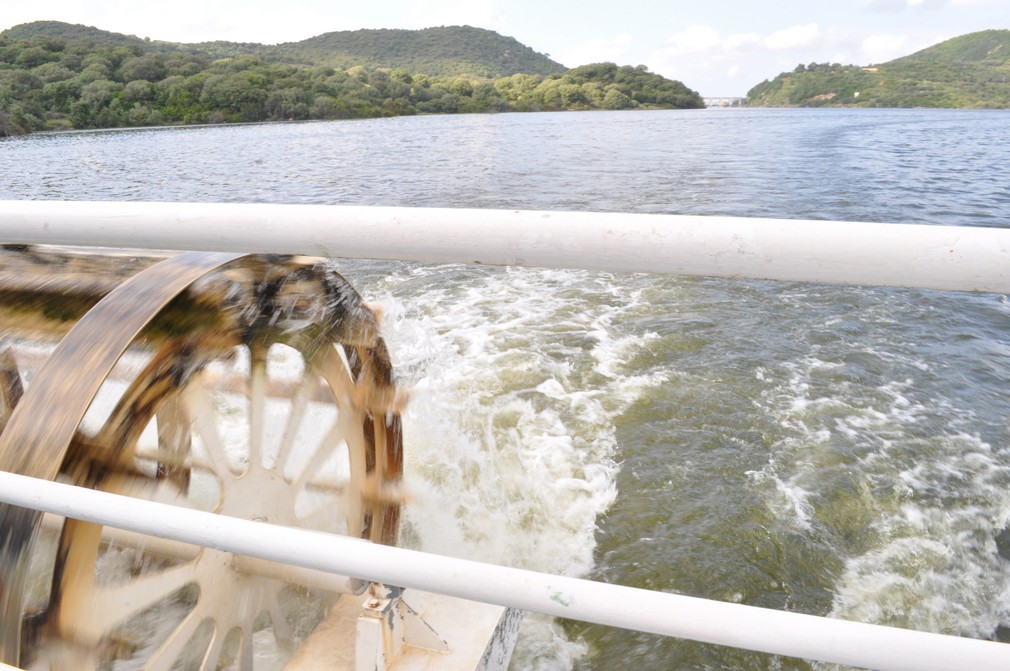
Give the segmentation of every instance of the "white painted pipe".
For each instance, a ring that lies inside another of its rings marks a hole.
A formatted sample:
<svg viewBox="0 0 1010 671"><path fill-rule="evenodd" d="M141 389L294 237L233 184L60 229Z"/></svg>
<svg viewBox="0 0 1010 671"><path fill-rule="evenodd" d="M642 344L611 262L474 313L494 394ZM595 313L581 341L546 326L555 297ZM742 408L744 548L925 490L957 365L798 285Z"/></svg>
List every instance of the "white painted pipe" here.
<svg viewBox="0 0 1010 671"><path fill-rule="evenodd" d="M1010 230L995 228L638 214L302 205L100 202L0 201L0 241L11 243L43 243L140 248L311 254L343 258L397 259L433 263L472 263L834 283L1010 293Z"/></svg>
<svg viewBox="0 0 1010 671"><path fill-rule="evenodd" d="M1010 645L747 606L533 572L372 544L351 538L268 525L0 472L0 499L6 503L259 558L468 599L616 627L789 656L888 671L948 671L952 669L1003 671L1010 668Z"/></svg>
<svg viewBox="0 0 1010 671"><path fill-rule="evenodd" d="M241 555L233 558L233 567L237 573L263 578L267 578L339 594L361 594L368 586L366 581L337 574L269 561L254 557ZM132 549L142 548L144 552L187 562L191 561L199 555L200 546L109 526L102 528L101 541ZM57 534L62 528L65 517L47 514L43 516L42 527Z"/></svg>

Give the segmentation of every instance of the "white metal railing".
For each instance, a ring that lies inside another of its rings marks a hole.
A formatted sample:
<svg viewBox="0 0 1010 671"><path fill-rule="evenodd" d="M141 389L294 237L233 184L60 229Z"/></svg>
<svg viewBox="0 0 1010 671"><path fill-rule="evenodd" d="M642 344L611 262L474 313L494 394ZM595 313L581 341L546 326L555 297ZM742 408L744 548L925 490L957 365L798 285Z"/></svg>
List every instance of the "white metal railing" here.
<svg viewBox="0 0 1010 671"><path fill-rule="evenodd" d="M435 263L475 263L693 275L1010 293L1010 229L840 222L649 215L283 205L0 201L0 241L136 248L314 254L333 257L395 259ZM0 501L290 565L367 579L595 623L778 654L885 670L1010 669L1010 645L752 607L531 572L370 544L353 539L272 526L135 500L126 505L115 495L0 472Z"/></svg>
<svg viewBox="0 0 1010 671"><path fill-rule="evenodd" d="M0 472L0 500L6 503L243 555L320 571L354 576L389 584L599 624L771 653L889 671L948 671L956 668L977 671L1004 671L1010 667L1010 645L755 607L533 572L374 544L348 537L276 526Z"/></svg>
<svg viewBox="0 0 1010 671"><path fill-rule="evenodd" d="M303 205L0 201L0 242L36 243L164 249L310 254L343 258L399 259L435 263L474 263L781 280L1010 293L1010 229L845 222L662 215Z"/></svg>

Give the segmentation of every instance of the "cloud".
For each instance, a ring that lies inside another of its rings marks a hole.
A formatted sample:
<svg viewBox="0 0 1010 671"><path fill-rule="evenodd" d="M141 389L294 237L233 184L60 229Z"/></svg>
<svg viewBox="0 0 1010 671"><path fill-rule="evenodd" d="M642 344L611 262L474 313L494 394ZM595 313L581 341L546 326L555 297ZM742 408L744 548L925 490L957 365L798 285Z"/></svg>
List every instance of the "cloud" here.
<svg viewBox="0 0 1010 671"><path fill-rule="evenodd" d="M923 8L928 9L937 9L949 4L961 5L966 4L981 4L989 0L864 0L862 4L863 8L871 11L884 12L898 12Z"/></svg>
<svg viewBox="0 0 1010 671"><path fill-rule="evenodd" d="M761 47L763 40L762 36L756 33L736 33L728 36L722 43L723 48L730 51L741 49Z"/></svg>
<svg viewBox="0 0 1010 671"><path fill-rule="evenodd" d="M570 49L559 57L561 62L571 67L593 63L608 61L622 64L626 55L634 43L633 37L630 33L624 32L611 37L593 40L579 45Z"/></svg>
<svg viewBox="0 0 1010 671"><path fill-rule="evenodd" d="M904 55L908 53L905 36L886 34L877 34L865 37L860 44L860 61L866 63L882 63Z"/></svg>
<svg viewBox="0 0 1010 671"><path fill-rule="evenodd" d="M790 26L764 35L756 33L733 33L724 37L713 27L705 25L693 25L673 35L664 46L654 51L654 56L664 60L688 54L706 54L713 57L721 55L763 52L773 52L806 49L822 40L823 36L817 23Z"/></svg>
<svg viewBox="0 0 1010 671"><path fill-rule="evenodd" d="M671 48L679 53L692 53L709 50L720 45L721 41L720 34L713 27L702 25L693 25L673 35L669 42Z"/></svg>
<svg viewBox="0 0 1010 671"><path fill-rule="evenodd" d="M908 4L907 0L863 0L862 7L867 10L872 11L886 12L891 11L902 11L907 8Z"/></svg>
<svg viewBox="0 0 1010 671"><path fill-rule="evenodd" d="M766 47L773 50L785 50L810 47L820 38L820 30L817 23L809 23L809 24L793 26L776 31L763 40Z"/></svg>

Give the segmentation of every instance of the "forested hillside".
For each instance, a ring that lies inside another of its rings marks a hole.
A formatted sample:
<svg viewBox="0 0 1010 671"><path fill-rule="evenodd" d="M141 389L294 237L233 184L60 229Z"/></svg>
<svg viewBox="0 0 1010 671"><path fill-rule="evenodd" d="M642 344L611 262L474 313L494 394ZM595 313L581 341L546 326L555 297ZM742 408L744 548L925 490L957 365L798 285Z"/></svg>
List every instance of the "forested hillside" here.
<svg viewBox="0 0 1010 671"><path fill-rule="evenodd" d="M370 68L405 69L412 73L439 76L453 75L492 78L520 73L546 75L564 72L565 67L509 37L488 30L466 26L437 27L420 30L365 30L330 32L298 42L270 45L221 41L187 44L147 40L84 26L52 21L39 21L14 27L2 33L8 40L17 41L38 37L74 43L89 42L108 46L139 47L145 52L170 53L180 51L203 54L214 59L251 55L268 62L330 66L345 69L358 65Z"/></svg>
<svg viewBox="0 0 1010 671"><path fill-rule="evenodd" d="M187 45L153 41L53 21L18 26L0 34L0 136L56 129L286 120L355 118L426 113L441 113L703 107L701 97L680 83L649 72L644 68L601 63L556 73L522 72L491 78L471 74L482 68L488 73L502 67L501 35L476 29L452 29L451 34L496 36L487 42L488 59L466 64L462 71L441 75L379 65L362 55L362 63L351 65L341 60L350 52L328 52L325 46L338 32L276 48L230 43ZM424 70L459 55L450 44L439 49L412 51L403 62ZM544 63L519 50L506 58L516 68Z"/></svg>
<svg viewBox="0 0 1010 671"><path fill-rule="evenodd" d="M270 48L270 53L279 60L344 68L356 66L398 68L431 76L460 75L487 78L496 78L520 73L546 75L563 73L566 69L562 65L509 37L487 30L466 26L454 26L413 30L366 30L331 32L299 42L283 44Z"/></svg>
<svg viewBox="0 0 1010 671"><path fill-rule="evenodd" d="M865 66L822 64L798 65L792 72L780 74L774 80L762 82L748 92L746 104L753 106L817 106L1010 108L1010 30L988 30L957 37L910 55L877 65Z"/></svg>

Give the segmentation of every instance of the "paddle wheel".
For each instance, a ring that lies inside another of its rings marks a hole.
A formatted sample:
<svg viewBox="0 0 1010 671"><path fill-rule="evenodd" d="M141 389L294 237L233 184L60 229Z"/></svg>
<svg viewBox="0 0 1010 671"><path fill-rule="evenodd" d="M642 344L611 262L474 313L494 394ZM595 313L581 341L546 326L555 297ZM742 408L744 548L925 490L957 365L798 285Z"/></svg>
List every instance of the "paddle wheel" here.
<svg viewBox="0 0 1010 671"><path fill-rule="evenodd" d="M273 524L337 533L390 545L398 541L403 453L400 412L406 396L394 385L389 356L379 333L377 315L323 259L194 252L165 257L8 245L0 253L0 470ZM375 602L366 582L243 558L212 548L175 543L0 504L0 662L32 669L282 668L342 594Z"/></svg>

